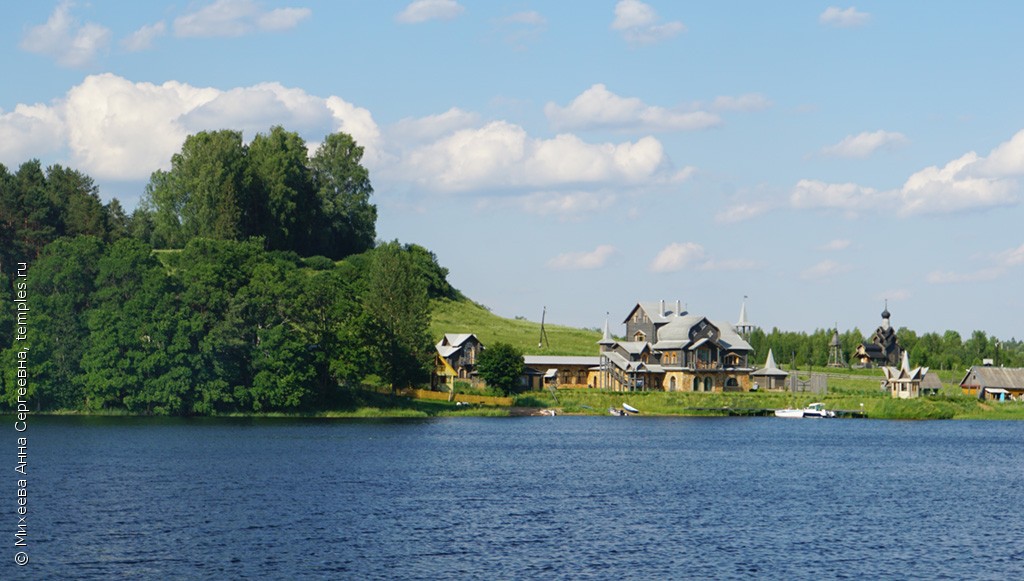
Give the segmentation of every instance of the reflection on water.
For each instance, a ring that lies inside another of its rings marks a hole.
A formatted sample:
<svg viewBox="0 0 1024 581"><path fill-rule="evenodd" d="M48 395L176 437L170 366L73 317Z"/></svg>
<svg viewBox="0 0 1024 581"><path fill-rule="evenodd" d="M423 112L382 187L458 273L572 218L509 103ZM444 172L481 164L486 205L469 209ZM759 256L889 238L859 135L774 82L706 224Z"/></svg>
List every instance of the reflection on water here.
<svg viewBox="0 0 1024 581"><path fill-rule="evenodd" d="M525 578L564 579L934 577L1007 579L1024 577L1024 516L1018 508L1024 484L1024 422L783 421L772 418L554 418L399 420L32 418L30 425L30 565L13 572L38 578L320 578L353 579Z"/></svg>

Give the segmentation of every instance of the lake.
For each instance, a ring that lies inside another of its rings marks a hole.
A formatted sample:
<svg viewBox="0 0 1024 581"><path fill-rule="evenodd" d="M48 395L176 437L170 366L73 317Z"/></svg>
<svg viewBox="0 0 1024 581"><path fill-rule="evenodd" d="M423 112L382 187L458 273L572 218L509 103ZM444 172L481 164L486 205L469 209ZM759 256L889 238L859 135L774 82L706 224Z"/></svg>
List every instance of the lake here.
<svg viewBox="0 0 1024 581"><path fill-rule="evenodd" d="M774 418L659 418L570 417L373 420L61 418L30 417L28 432L28 566L15 567L16 473L4 483L8 542L0 572L2 578L417 579L921 578L1024 579L1024 422L966 421L785 420ZM17 432L10 427L7 457L15 465Z"/></svg>

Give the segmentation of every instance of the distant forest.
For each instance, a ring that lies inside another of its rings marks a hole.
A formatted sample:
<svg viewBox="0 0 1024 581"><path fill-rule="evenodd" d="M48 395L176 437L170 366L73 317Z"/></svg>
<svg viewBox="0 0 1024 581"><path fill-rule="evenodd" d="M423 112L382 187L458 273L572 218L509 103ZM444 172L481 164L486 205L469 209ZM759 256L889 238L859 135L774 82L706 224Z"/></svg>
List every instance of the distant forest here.
<svg viewBox="0 0 1024 581"><path fill-rule="evenodd" d="M432 252L418 245L376 240L376 209L361 147L346 133L330 134L312 156L298 134L276 127L245 144L239 131L202 132L188 137L166 171L154 171L138 207L129 216L116 198L104 205L91 177L58 164L43 169L38 160L26 161L13 173L0 163L0 283L7 298L24 291L24 304L5 299L0 307L0 406L13 407L18 398L18 354L27 354L25 385L32 410L122 411L144 414L203 415L243 412L310 411L344 406L358 384L401 387L426 383L432 362L434 339L428 333L431 298L461 299ZM1002 341L976 330L966 341L955 332L921 334L901 328L897 333L913 364L956 370L991 358L1004 366L1024 366L1024 346L1017 340ZM831 330L811 334L757 330L750 340L760 358L771 348L780 364L826 365ZM845 358L865 337L856 329L840 334ZM17 308L25 308L26 338L17 339ZM28 263L27 278L17 279L19 263Z"/></svg>

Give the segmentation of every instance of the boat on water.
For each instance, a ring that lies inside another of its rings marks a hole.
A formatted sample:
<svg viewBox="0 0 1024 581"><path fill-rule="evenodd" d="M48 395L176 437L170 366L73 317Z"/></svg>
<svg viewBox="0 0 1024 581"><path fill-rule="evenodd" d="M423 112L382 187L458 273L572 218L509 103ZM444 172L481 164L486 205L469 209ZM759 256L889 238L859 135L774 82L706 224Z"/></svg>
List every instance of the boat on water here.
<svg viewBox="0 0 1024 581"><path fill-rule="evenodd" d="M622 407L624 411L631 413L638 414L640 413L638 409L626 403L622 403Z"/></svg>
<svg viewBox="0 0 1024 581"><path fill-rule="evenodd" d="M802 409L790 408L774 410L775 416L785 418L835 418L835 411L825 409L825 404L820 402L815 402Z"/></svg>

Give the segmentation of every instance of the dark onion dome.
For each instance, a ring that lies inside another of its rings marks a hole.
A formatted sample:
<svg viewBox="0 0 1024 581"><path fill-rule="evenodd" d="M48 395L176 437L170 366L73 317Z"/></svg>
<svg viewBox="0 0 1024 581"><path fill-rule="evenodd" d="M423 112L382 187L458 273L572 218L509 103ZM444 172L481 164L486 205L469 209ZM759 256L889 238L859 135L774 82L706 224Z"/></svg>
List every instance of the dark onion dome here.
<svg viewBox="0 0 1024 581"><path fill-rule="evenodd" d="M884 319L889 319L890 317L890 313L886 307L881 314L881 317Z"/></svg>

